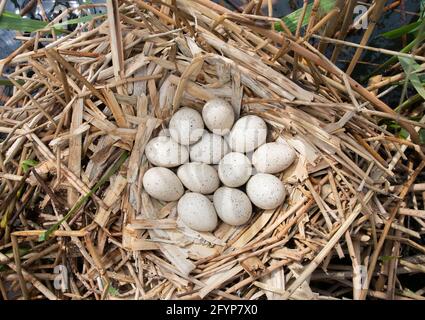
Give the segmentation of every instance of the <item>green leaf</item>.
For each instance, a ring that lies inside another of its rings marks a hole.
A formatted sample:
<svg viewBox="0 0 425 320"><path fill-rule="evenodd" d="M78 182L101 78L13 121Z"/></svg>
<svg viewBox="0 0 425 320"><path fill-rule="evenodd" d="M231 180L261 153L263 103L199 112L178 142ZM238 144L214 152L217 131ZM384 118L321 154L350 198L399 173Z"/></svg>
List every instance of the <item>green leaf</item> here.
<svg viewBox="0 0 425 320"><path fill-rule="evenodd" d="M24 32L34 32L46 29L48 22L31 19L22 17L19 15L9 12L4 12L0 17L0 29L7 29ZM94 15L88 15L80 17L75 19L71 19L60 23L55 24L49 27L49 29L54 29L56 32L61 33L65 32L64 26L88 22L97 17L104 15L105 14L98 14Z"/></svg>
<svg viewBox="0 0 425 320"><path fill-rule="evenodd" d="M420 94L416 94L405 101L394 109L397 113L401 113L401 112L409 107L414 104L418 102L423 100L423 99Z"/></svg>
<svg viewBox="0 0 425 320"><path fill-rule="evenodd" d="M301 8L282 18L282 20L287 26L291 32L295 32L297 27L298 21L302 13L303 8ZM319 11L325 13L330 12L335 5L336 0L320 0ZM310 3L307 7L306 12L302 24L303 27L307 25L310 18L313 3ZM279 31L283 31L280 25L281 24L276 22L275 29Z"/></svg>
<svg viewBox="0 0 425 320"><path fill-rule="evenodd" d="M377 259L383 262L385 262L396 259L400 258L400 256L381 256Z"/></svg>
<svg viewBox="0 0 425 320"><path fill-rule="evenodd" d="M31 166L32 167L33 167L37 165L39 163L35 160L29 159L27 159L21 162L23 163L21 164L22 168L25 171L23 172L27 172Z"/></svg>
<svg viewBox="0 0 425 320"><path fill-rule="evenodd" d="M89 15L83 16L79 18L66 20L66 21L59 23L53 25L52 28L57 29L62 29L63 26L71 25L75 24L88 22L97 17L103 16L105 14L98 14L94 15Z"/></svg>
<svg viewBox="0 0 425 320"><path fill-rule="evenodd" d="M47 240L52 233L57 230L64 221L66 221L76 213L88 200L96 191L102 187L102 185L106 183L113 174L118 171L121 166L125 161L128 158L129 154L127 151L124 151L118 160L101 178L90 191L86 194L78 201L74 205L63 218L39 236L39 241L43 241Z"/></svg>
<svg viewBox="0 0 425 320"><path fill-rule="evenodd" d="M418 28L422 22L422 20L419 20L415 22L387 32L386 32L380 35L388 39L393 39L398 38L408 33L413 32L418 30Z"/></svg>
<svg viewBox="0 0 425 320"><path fill-rule="evenodd" d="M14 86L14 84L9 80L4 79L0 79L0 86ZM17 82L21 85L25 84L25 81L21 80L16 80L16 82Z"/></svg>
<svg viewBox="0 0 425 320"><path fill-rule="evenodd" d="M425 144L425 129L423 128L422 127L419 131L419 134L420 144Z"/></svg>
<svg viewBox="0 0 425 320"><path fill-rule="evenodd" d="M406 75L406 80L410 81L411 83L419 94L425 99L425 90L424 85L419 78L418 74L417 73L413 73L413 71L417 71L420 69L420 65L415 62L412 58L403 57L399 56L398 58L401 64Z"/></svg>
<svg viewBox="0 0 425 320"><path fill-rule="evenodd" d="M424 0L420 0L420 16L423 17L425 12L425 2Z"/></svg>
<svg viewBox="0 0 425 320"><path fill-rule="evenodd" d="M108 288L108 293L112 295L113 296L117 296L119 293L118 289L117 289L111 285Z"/></svg>
<svg viewBox="0 0 425 320"><path fill-rule="evenodd" d="M394 123L390 123L388 126L388 130L389 129L397 130L401 128L401 127L398 123L392 122Z"/></svg>
<svg viewBox="0 0 425 320"><path fill-rule="evenodd" d="M8 80L0 79L0 85L3 86L13 86L13 83L12 82Z"/></svg>
<svg viewBox="0 0 425 320"><path fill-rule="evenodd" d="M405 140L406 139L409 137L409 132L403 128L401 128L401 130L399 132L399 136L400 138Z"/></svg>
<svg viewBox="0 0 425 320"><path fill-rule="evenodd" d="M5 11L0 17L0 29L6 29L24 32L33 32L43 28L47 26L47 22L26 18L22 17L19 15L9 12Z"/></svg>

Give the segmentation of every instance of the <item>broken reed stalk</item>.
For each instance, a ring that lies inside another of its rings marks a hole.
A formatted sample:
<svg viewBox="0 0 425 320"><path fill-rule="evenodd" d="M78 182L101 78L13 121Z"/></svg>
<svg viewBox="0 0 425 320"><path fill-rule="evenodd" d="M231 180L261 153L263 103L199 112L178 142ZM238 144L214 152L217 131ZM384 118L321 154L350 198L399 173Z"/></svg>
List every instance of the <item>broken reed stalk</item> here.
<svg viewBox="0 0 425 320"><path fill-rule="evenodd" d="M310 33L311 29L315 26L317 14L320 6L320 0L314 0L313 3L311 10L309 20L306 29L306 34Z"/></svg>
<svg viewBox="0 0 425 320"><path fill-rule="evenodd" d="M336 36L336 39L340 40L345 39L346 36L353 19L354 8L357 4L357 0L349 0L345 2L344 18L340 29ZM336 44L332 53L331 60L334 64L337 61L339 54L341 51L341 46L342 45Z"/></svg>
<svg viewBox="0 0 425 320"><path fill-rule="evenodd" d="M385 222L385 226L379 240L376 248L374 249L368 269L367 278L365 284L366 288L369 288L370 282L372 278L372 273L374 272L379 255L383 246L392 223L399 209L402 202L408 193L411 186L416 179L418 175L422 170L425 166L425 161L422 161L418 167L415 170L403 187L399 195L399 199L389 215L389 218ZM366 298L367 290L363 289L360 296L361 300Z"/></svg>

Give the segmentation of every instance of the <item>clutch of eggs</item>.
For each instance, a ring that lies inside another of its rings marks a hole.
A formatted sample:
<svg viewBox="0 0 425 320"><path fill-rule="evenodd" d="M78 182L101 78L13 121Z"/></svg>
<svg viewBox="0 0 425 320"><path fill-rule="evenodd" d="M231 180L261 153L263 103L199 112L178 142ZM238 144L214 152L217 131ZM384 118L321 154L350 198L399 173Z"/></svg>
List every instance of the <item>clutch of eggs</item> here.
<svg viewBox="0 0 425 320"><path fill-rule="evenodd" d="M177 212L182 222L188 227L199 232L211 232L218 226L218 218L230 225L239 226L248 222L251 218L254 204L257 208L269 210L276 209L284 202L287 191L281 180L275 176L289 167L295 160L296 154L292 147L283 140L267 143L267 126L263 119L254 115L249 115L236 119L232 106L224 99L212 99L203 106L201 113L192 108L182 107L171 117L168 128L147 143L145 150L146 159L154 166L146 171L143 177L143 189L156 200L168 202L177 201ZM252 156L251 161L247 154Z"/></svg>

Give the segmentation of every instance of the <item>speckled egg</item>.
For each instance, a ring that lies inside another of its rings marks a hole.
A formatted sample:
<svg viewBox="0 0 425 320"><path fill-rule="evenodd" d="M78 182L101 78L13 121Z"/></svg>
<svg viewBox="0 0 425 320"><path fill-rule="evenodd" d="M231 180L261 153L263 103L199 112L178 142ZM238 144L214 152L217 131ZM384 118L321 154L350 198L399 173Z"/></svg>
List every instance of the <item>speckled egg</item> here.
<svg viewBox="0 0 425 320"><path fill-rule="evenodd" d="M148 160L155 166L168 167L168 168L177 166L188 161L189 155L188 148L179 144L169 137L165 136L160 136L154 138L148 142L145 149L145 153Z"/></svg>
<svg viewBox="0 0 425 320"><path fill-rule="evenodd" d="M183 145L189 145L194 143L198 141L202 136L204 129L204 125L201 114L195 110L191 108L184 107L175 113L171 118L169 124L169 128L170 134L173 139L179 143Z"/></svg>
<svg viewBox="0 0 425 320"><path fill-rule="evenodd" d="M213 202L217 213L221 220L228 224L235 226L242 225L249 221L252 213L252 205L247 195L243 192L237 189L233 188L226 187L222 187L217 189L213 197Z"/></svg>
<svg viewBox="0 0 425 320"><path fill-rule="evenodd" d="M210 131L216 134L220 135L224 135L230 132L234 122L234 112L232 106L224 100L216 98L208 101L204 106L202 110L202 116L206 126Z"/></svg>
<svg viewBox="0 0 425 320"><path fill-rule="evenodd" d="M206 132L205 131L200 141L190 147L190 157L191 161L196 162L201 162L209 164L218 164L222 157L231 151L227 143L222 136Z"/></svg>
<svg viewBox="0 0 425 320"><path fill-rule="evenodd" d="M258 147L266 142L267 134L267 126L265 122L259 117L254 115L249 115L239 119L234 125L229 135L229 145L233 151L240 152L244 153L252 151Z"/></svg>
<svg viewBox="0 0 425 320"><path fill-rule="evenodd" d="M236 152L231 152L224 156L219 163L218 170L218 175L223 184L229 187L237 187L241 186L247 182L250 177L252 172L252 168L250 160L244 154Z"/></svg>
<svg viewBox="0 0 425 320"><path fill-rule="evenodd" d="M246 189L249 198L253 204L262 209L273 209L277 207L282 204L285 199L286 195L286 190L282 182L276 177L270 174L259 173L251 177L247 184Z"/></svg>
<svg viewBox="0 0 425 320"><path fill-rule="evenodd" d="M182 184L176 175L170 169L159 167L153 167L145 172L143 179L143 186L146 192L152 197L162 201L175 201L179 199L184 193L184 189Z"/></svg>
<svg viewBox="0 0 425 320"><path fill-rule="evenodd" d="M281 143L274 142L261 145L253 154L252 159L252 163L258 172L265 173L277 173L283 171L291 165L295 159L296 155L294 150L287 144Z"/></svg>
<svg viewBox="0 0 425 320"><path fill-rule="evenodd" d="M194 193L190 192L181 197L177 205L177 210L178 214L183 222L190 228L197 231L203 232L212 231L216 228L218 220L216 212L213 204L206 196L199 193Z"/></svg>
<svg viewBox="0 0 425 320"><path fill-rule="evenodd" d="M220 183L217 172L213 167L207 164L198 162L193 162L187 163L178 168L177 175L185 187L191 191L204 194L211 194L218 188Z"/></svg>

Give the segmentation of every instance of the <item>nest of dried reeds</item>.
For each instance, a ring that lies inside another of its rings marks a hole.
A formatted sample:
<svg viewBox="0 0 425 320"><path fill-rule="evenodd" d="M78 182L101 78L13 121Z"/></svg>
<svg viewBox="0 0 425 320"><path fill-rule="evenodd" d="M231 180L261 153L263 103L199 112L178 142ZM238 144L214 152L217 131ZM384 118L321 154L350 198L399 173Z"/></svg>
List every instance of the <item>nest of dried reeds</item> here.
<svg viewBox="0 0 425 320"><path fill-rule="evenodd" d="M231 299L285 299L289 298L332 299L329 295L311 290L309 282L329 278L324 270L336 259L351 258L342 275L331 276L349 288L355 298L364 298L380 262L381 249L390 235L424 253L424 247L399 235L417 236L418 232L404 227L396 217L412 183L424 166L423 160L417 168L403 167L405 178L395 172L407 148L412 147L423 157L417 142L416 123L396 115L389 107L343 72L306 41L308 37L296 39L287 29L279 33L272 28L276 19L232 12L208 0L151 1L107 1L107 14L80 25L68 35L60 37L41 48L37 37L26 42L5 61L16 70L9 77L16 87L13 95L0 110L0 132L5 134L0 151L0 206L1 228L0 259L2 292L9 290L25 298L193 299L206 298ZM176 203L162 204L145 194L141 181L148 165L144 152L145 144L165 127L171 115L183 105L199 109L208 100L215 97L226 99L241 114L256 114L266 121L270 129L270 140L282 136L297 150L298 160L280 176L290 191L285 203L276 210L258 211L247 225L234 227L222 223L214 233L199 233L176 224ZM399 139L377 124L381 118L398 119L414 141ZM418 210L405 209L402 214L425 218ZM54 281L64 274L64 289L54 287ZM57 266L63 266L67 272L57 273Z"/></svg>

